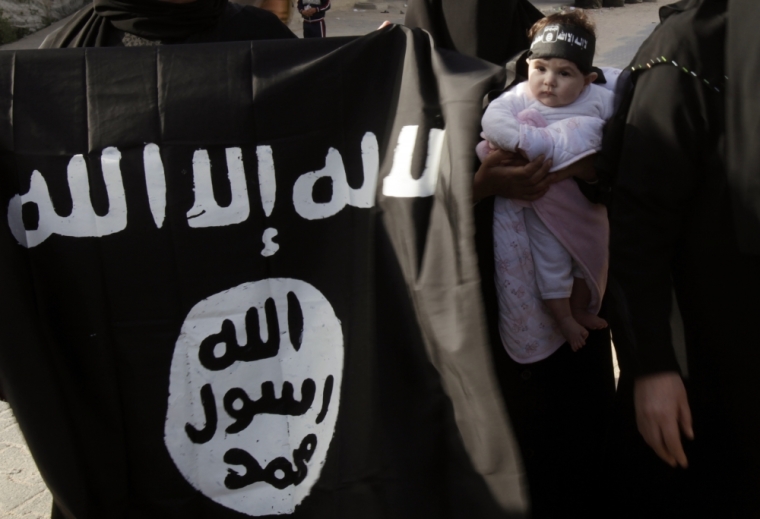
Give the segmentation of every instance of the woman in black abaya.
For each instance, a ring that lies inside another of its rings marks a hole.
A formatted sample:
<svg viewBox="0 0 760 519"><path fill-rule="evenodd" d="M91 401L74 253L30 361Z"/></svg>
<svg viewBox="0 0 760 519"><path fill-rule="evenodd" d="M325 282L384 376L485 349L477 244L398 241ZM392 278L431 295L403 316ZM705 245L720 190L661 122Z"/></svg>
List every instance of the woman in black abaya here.
<svg viewBox="0 0 760 519"><path fill-rule="evenodd" d="M615 177L611 224L611 274L616 280L626 313L629 340L618 343L621 363L619 443L614 453L617 471L611 477L621 512L618 517L695 517L760 518L760 353L756 323L760 310L760 171L760 105L757 89L760 79L760 35L756 26L760 11L758 0L683 0L660 9L662 23L640 48L634 60L633 85L628 111L617 115L621 122L619 154L613 160ZM682 373L674 351L670 321L674 294L682 317L688 373Z"/></svg>
<svg viewBox="0 0 760 519"><path fill-rule="evenodd" d="M498 330L498 310L494 277L493 240L492 236L494 195L531 201L541 196L552 182L571 175L593 176L592 159L580 161L564 172L549 174L547 165L537 161L528 164L515 155L500 151L490 155L475 175L472 195L475 201L476 235L483 294L491 340L494 367L521 452L527 476L532 518L581 517L597 517L603 447L608 417L614 397L614 382L609 331L591 331L585 347L575 354L566 343L546 360L530 364L518 364L508 356L501 342ZM407 26L424 28L431 33L437 45L498 64L517 63L516 56L530 47L527 31L542 15L528 0L411 0L406 21ZM514 69L519 76L521 68L518 64ZM589 186L580 186L585 193Z"/></svg>

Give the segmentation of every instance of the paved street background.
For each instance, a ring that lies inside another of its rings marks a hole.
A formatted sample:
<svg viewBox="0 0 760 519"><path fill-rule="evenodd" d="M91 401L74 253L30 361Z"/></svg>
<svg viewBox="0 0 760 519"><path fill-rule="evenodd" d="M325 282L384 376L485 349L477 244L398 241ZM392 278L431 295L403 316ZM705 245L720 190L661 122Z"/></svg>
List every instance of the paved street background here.
<svg viewBox="0 0 760 519"><path fill-rule="evenodd" d="M0 518L46 519L50 516L51 498L37 470L9 407L0 402ZM658 8L666 2L662 0L658 3L629 4L622 8L589 10L596 23L598 35L596 65L622 68L628 64L639 45L653 30L658 20ZM327 13L327 36L345 36L365 34L374 30L385 20L395 23L403 23L407 2L400 0L393 0L386 2L373 2L377 9L333 9ZM63 21L13 44L3 46L2 51L17 48L36 48L50 31L65 22ZM533 0L534 5L547 14L571 3L542 0ZM302 32L300 20L296 15L290 24L291 29L301 37Z"/></svg>

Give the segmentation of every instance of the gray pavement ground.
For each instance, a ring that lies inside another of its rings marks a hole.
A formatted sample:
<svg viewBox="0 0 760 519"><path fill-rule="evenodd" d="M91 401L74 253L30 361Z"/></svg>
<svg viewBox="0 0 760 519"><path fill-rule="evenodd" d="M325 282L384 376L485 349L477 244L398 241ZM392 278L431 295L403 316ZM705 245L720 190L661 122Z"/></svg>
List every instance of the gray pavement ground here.
<svg viewBox="0 0 760 519"><path fill-rule="evenodd" d="M36 468L22 435L7 404L0 402L0 518L44 519L49 517L52 499ZM657 10L665 1L658 3L629 4L622 8L601 9L590 11L597 25L598 39L596 65L622 68L626 66L639 46L652 31L658 20ZM365 34L374 30L385 20L395 23L403 23L406 6L406 1L401 0L375 1L376 9L368 10L348 8L331 10L326 18L328 36L345 36ZM36 48L46 35L63 22L59 22L14 44L3 46L2 50L21 48ZM570 3L545 0L532 0L534 4L546 14L570 5ZM300 20L295 16L289 26L300 37L302 32Z"/></svg>
<svg viewBox="0 0 760 519"><path fill-rule="evenodd" d="M31 457L30 453L8 405L0 401L0 517L5 518L43 519L49 518L52 504L52 499Z"/></svg>
<svg viewBox="0 0 760 519"><path fill-rule="evenodd" d="M67 17L59 20L46 27L15 42L0 46L0 50L36 49L41 45L47 35L53 32L67 23L72 16Z"/></svg>

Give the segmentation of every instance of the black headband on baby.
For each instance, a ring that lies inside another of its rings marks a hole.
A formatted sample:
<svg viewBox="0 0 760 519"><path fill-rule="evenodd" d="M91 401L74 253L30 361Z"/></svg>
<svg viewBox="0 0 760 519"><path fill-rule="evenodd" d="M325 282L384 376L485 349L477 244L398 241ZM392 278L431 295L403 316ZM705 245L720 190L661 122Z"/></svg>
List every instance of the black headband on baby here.
<svg viewBox="0 0 760 519"><path fill-rule="evenodd" d="M533 39L527 59L548 58L559 58L568 60L576 64L581 72L587 75L592 69L593 59L595 51L595 36L578 26L559 24L551 24L544 27Z"/></svg>

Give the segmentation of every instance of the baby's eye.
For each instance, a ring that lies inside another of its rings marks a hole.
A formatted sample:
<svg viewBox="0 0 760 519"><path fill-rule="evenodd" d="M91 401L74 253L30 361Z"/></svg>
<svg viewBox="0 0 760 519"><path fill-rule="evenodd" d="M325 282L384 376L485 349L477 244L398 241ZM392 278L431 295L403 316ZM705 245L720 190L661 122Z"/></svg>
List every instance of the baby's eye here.
<svg viewBox="0 0 760 519"><path fill-rule="evenodd" d="M540 66L536 68L541 72L545 72L546 70L546 68L542 66Z"/></svg>
<svg viewBox="0 0 760 519"><path fill-rule="evenodd" d="M566 71L562 71L564 72L561 72L561 75L565 77L569 77L570 75L570 73Z"/></svg>

